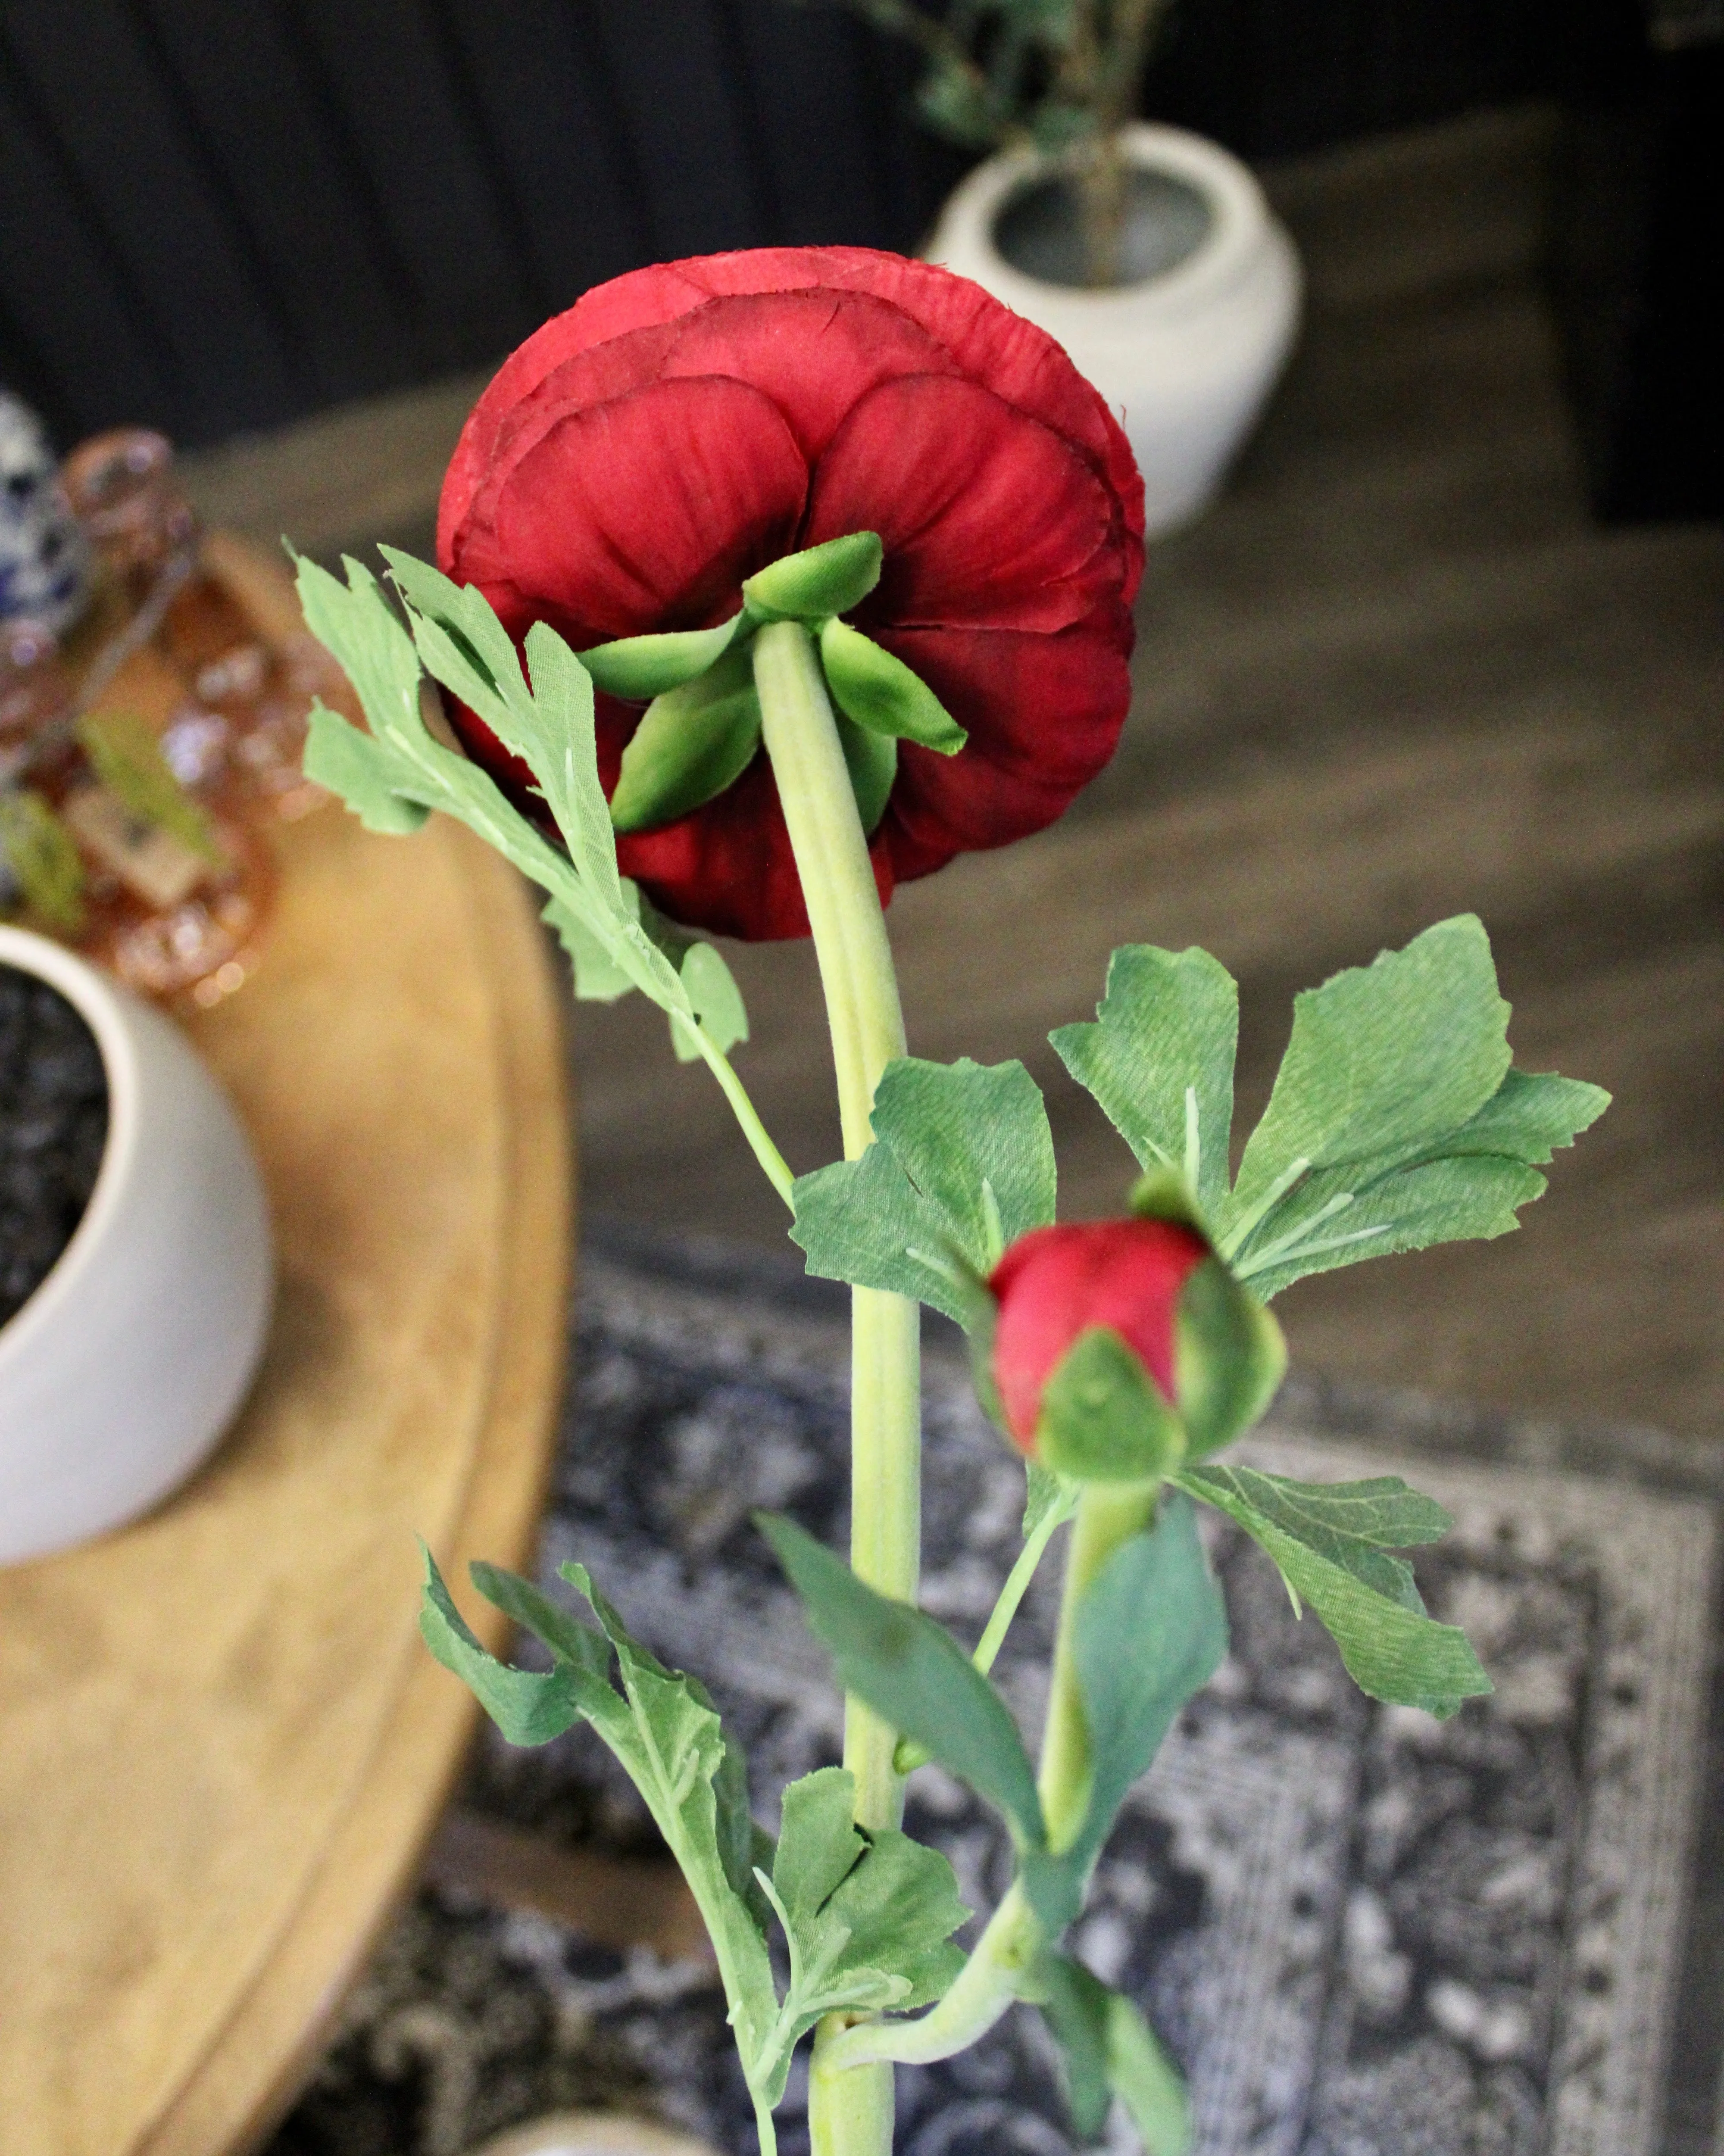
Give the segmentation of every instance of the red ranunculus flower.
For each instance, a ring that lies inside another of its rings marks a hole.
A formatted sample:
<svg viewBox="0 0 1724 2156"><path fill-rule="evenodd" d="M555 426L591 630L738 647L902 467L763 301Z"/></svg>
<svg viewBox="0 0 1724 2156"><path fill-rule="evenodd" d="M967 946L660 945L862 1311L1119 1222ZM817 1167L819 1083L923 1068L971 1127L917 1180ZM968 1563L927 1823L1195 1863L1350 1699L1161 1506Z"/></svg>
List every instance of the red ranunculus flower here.
<svg viewBox="0 0 1724 2156"><path fill-rule="evenodd" d="M1136 1218L1037 1228L1008 1248L988 1283L996 1306L991 1355L991 1380L1008 1435L1023 1452L1069 1472L1110 1479L1198 1456L1234 1437L1266 1407L1285 1364L1279 1326L1235 1281L1201 1233L1179 1219ZM1063 1395L1054 1384L1064 1364L1101 1335L1107 1349Z"/></svg>
<svg viewBox="0 0 1724 2156"><path fill-rule="evenodd" d="M742 579L784 554L859 530L878 532L885 549L881 581L849 619L918 673L970 737L953 758L903 742L892 796L870 845L880 890L941 867L959 852L1005 844L1049 824L1112 753L1127 706L1131 603L1142 564L1142 488L1122 431L1056 343L964 279L883 252L839 248L766 249L644 269L597 288L538 331L505 362L469 418L442 492L438 551L446 572L480 588L516 637L543 619L580 650L622 637L716 624L737 609ZM619 840L620 864L680 921L753 939L806 935L807 915L770 768L762 754L726 793L672 824ZM639 709L599 696L599 773L609 793ZM507 760L471 713L457 720L474 751L499 769Z"/></svg>

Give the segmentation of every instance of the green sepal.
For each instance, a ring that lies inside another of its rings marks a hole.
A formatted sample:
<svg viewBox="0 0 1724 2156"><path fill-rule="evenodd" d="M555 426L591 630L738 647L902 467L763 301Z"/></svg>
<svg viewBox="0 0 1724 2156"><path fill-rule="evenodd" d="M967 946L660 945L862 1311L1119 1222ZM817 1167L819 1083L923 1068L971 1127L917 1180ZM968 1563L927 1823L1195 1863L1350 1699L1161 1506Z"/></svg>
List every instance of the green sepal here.
<svg viewBox="0 0 1724 2156"><path fill-rule="evenodd" d="M881 1595L857 1578L848 1564L783 1516L757 1513L755 1517L800 1598L811 1630L831 1656L839 1683L967 1784L1004 1816L1020 1847L1038 1848L1045 1838L1035 1777L1015 1722L998 1691L943 1628L914 1607Z"/></svg>
<svg viewBox="0 0 1724 2156"><path fill-rule="evenodd" d="M1196 1267L1183 1284L1174 1327L1175 1390L1191 1459L1201 1458L1236 1438L1266 1411L1285 1374L1287 1359L1285 1337L1278 1322L1232 1275L1222 1260L1212 1256Z"/></svg>
<svg viewBox="0 0 1724 2156"><path fill-rule="evenodd" d="M624 834L659 828L699 808L731 787L752 762L761 743L762 713L747 649L726 654L697 677L654 697L622 754L620 774L609 805L613 829Z"/></svg>
<svg viewBox="0 0 1724 2156"><path fill-rule="evenodd" d="M1189 1228L1208 1240L1209 1232L1206 1219L1183 1169L1156 1167L1140 1178L1131 1188L1128 1199L1128 1209L1136 1217L1170 1222Z"/></svg>
<svg viewBox="0 0 1724 2156"><path fill-rule="evenodd" d="M633 701L654 700L695 680L719 660L754 623L746 608L724 623L707 629L664 632L618 639L593 648L578 655L597 688L608 694Z"/></svg>
<svg viewBox="0 0 1724 2156"><path fill-rule="evenodd" d="M839 711L834 713L836 728L864 834L871 837L884 815L897 772L897 742L864 730Z"/></svg>
<svg viewBox="0 0 1724 2156"><path fill-rule="evenodd" d="M743 581L744 610L759 622L792 619L813 623L848 611L873 590L880 576L883 547L878 534L859 531L782 557Z"/></svg>
<svg viewBox="0 0 1724 2156"><path fill-rule="evenodd" d="M1060 2049L1065 2093L1075 2134L1081 2142L1098 2142L1105 2134L1111 2100L1116 2095L1124 2104L1143 2143L1144 2156L1187 2156L1193 2134L1189 2102L1183 2080L1133 2002L1106 1986L1082 1965L1065 1956L1047 1953L1035 1970L1042 2012Z"/></svg>
<svg viewBox="0 0 1724 2156"><path fill-rule="evenodd" d="M1055 1367L1044 1386L1035 1435L1037 1460L1049 1471L1082 1481L1137 1482L1167 1476L1175 1471L1186 1455L1186 1437L1181 1421L1131 1347L1111 1327L1095 1325L1080 1333Z"/></svg>
<svg viewBox="0 0 1724 2156"><path fill-rule="evenodd" d="M908 740L946 755L956 754L967 742L967 732L954 721L932 691L908 665L850 625L834 617L825 623L819 634L820 657L828 685L839 708L858 726L875 736Z"/></svg>

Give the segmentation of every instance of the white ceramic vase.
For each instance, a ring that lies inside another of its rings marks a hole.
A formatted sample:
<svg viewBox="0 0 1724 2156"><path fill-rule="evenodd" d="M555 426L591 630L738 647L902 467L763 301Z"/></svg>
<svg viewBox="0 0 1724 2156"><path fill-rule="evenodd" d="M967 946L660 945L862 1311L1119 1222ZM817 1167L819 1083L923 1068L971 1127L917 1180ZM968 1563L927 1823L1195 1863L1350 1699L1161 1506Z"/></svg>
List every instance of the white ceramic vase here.
<svg viewBox="0 0 1724 2156"><path fill-rule="evenodd" d="M204 1459L233 1416L253 1378L266 1334L274 1281L264 1191L248 1140L225 1094L178 1028L74 954L30 932L0 926L0 963L38 977L59 992L85 1020L101 1054L108 1090L108 1132L97 1178L83 1218L50 1272L0 1332L0 1564L44 1555L117 1527L152 1507Z"/></svg>
<svg viewBox="0 0 1724 2156"><path fill-rule="evenodd" d="M1124 237L1124 282L1100 290L1055 278L1076 275L1077 242L1070 193L1054 168L1030 151L1001 151L974 169L949 198L927 251L930 259L968 277L1055 337L1121 417L1145 478L1147 531L1163 532L1193 518L1210 501L1281 372L1296 331L1303 281L1296 252L1249 170L1216 144L1175 127L1137 123L1121 137L1132 176Z"/></svg>

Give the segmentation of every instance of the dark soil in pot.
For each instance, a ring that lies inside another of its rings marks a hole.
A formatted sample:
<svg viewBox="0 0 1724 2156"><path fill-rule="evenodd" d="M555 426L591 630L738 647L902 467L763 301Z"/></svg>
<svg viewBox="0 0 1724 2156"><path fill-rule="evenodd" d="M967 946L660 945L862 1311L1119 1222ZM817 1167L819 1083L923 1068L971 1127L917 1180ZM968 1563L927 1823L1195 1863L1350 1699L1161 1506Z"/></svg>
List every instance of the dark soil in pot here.
<svg viewBox="0 0 1724 2156"><path fill-rule="evenodd" d="M17 968L0 965L0 1326L10 1320L49 1272L79 1224L94 1188L107 1138L108 1108L105 1075L97 1044L87 1024L67 1000L47 983Z"/></svg>

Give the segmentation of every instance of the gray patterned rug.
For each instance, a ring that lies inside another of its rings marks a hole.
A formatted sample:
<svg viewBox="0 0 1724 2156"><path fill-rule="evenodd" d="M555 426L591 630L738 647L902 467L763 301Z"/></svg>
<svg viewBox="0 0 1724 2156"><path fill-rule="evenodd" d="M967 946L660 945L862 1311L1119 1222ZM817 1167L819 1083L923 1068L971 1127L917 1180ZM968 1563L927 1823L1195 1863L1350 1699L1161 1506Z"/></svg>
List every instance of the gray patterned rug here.
<svg viewBox="0 0 1724 2156"><path fill-rule="evenodd" d="M1267 1561L1223 1523L1213 1544L1232 1617L1234 1651L1126 1809L1075 1946L1097 1974L1137 1995L1192 2078L1202 2156L1724 2156L1724 1819L1718 1609L1724 1460L1637 1432L1560 1430L1293 1378L1247 1451L1260 1465L1316 1480L1399 1471L1451 1510L1457 1532L1418 1565L1433 1613L1467 1626L1498 1687L1446 1725L1361 1698L1314 1620L1300 1625ZM578 1555L660 1655L700 1673L747 1745L761 1807L780 1783L836 1757L839 1722L824 1671L747 1512L784 1507L829 1540L844 1532L844 1304L788 1270L723 1246L665 1248L610 1233L588 1242L579 1313L577 1375L543 1548L544 1569ZM451 2156L534 2112L597 2103L656 2112L745 2156L753 2139L716 1993L702 1969L600 1952L551 1924L426 1892L408 1910L348 2007L338 2039L269 2156ZM980 1419L954 1336L941 1324L927 1340L926 1605L965 1637L978 1630L1016 1546L1023 1477ZM901 2156L1065 2156L1070 2146L1039 2016L1018 2014L960 2060L900 2075ZM468 1800L551 1834L639 1847L644 1824L632 1791L580 1731L537 1753L484 1745ZM990 1907L1008 1876L1000 1832L958 1785L930 1768L912 1783L911 1826L947 1851L972 1906ZM1049 1566L1008 1640L998 1675L1028 1725L1036 1723L1056 1580ZM788 2156L807 2149L794 2081L780 2143Z"/></svg>

